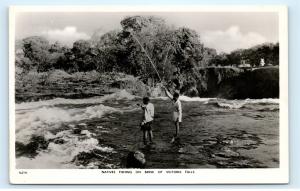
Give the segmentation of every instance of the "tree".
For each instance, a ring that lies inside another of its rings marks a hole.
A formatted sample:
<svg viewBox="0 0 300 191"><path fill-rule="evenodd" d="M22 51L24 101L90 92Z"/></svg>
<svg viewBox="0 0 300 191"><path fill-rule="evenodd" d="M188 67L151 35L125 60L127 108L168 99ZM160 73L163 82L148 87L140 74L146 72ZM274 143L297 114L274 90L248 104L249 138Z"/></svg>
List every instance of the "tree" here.
<svg viewBox="0 0 300 191"><path fill-rule="evenodd" d="M209 65L214 66L224 66L229 65L227 57L227 54L225 53L219 53L221 54L217 54L212 60L211 58Z"/></svg>
<svg viewBox="0 0 300 191"><path fill-rule="evenodd" d="M200 60L200 65L197 67L202 67L209 66L212 60L216 58L217 54L216 49L210 48L205 47L203 51L203 57L201 61Z"/></svg>
<svg viewBox="0 0 300 191"><path fill-rule="evenodd" d="M49 51L50 45L48 41L43 37L35 36L31 37L29 37L24 39L23 42L23 47L24 57L28 58L32 63L33 64L29 67L31 68L35 68L39 71L44 71L47 67L48 69L49 59Z"/></svg>
<svg viewBox="0 0 300 191"><path fill-rule="evenodd" d="M167 52L166 46L168 35L171 31L169 27L166 25L164 20L158 17L148 16L149 17L135 16L127 17L121 21L122 30L120 34L121 42L123 46L127 47L128 52L127 53L128 61L127 66L129 66L129 73L131 74L140 76L144 79L153 78L157 80L158 76L152 65L158 70L160 76L163 76L164 72L166 71L164 66L166 62L164 62L165 56ZM148 55L152 62L152 64L149 60Z"/></svg>
<svg viewBox="0 0 300 191"><path fill-rule="evenodd" d="M165 26L165 22L163 18L152 16L128 16L130 17L125 17L120 23L124 31L132 31L136 33L138 33L142 31L142 30L146 28L150 28L153 30L148 30L148 32L152 31L154 35L155 31L155 27L157 29Z"/></svg>
<svg viewBox="0 0 300 191"><path fill-rule="evenodd" d="M96 67L98 71L105 72L110 72L115 71L126 72L127 74L126 68L129 68L126 65L127 56L126 58L127 51L126 47L121 44L121 40L119 36L120 31L116 30L112 31L110 31L97 38L95 38L96 35L92 35L94 36L93 42L95 45L94 50L96 54Z"/></svg>
<svg viewBox="0 0 300 191"><path fill-rule="evenodd" d="M120 22L123 29L120 36L124 45L129 51L128 59L130 68L130 74L142 76L145 78L153 78L157 80L158 76L148 58L149 55L151 59L160 76L166 80L171 78L174 71L186 73L190 72L195 67L201 65L201 61L203 57L203 46L197 33L191 29L185 28L174 29L173 27L167 26L164 20L158 17L149 16L151 17L134 16L132 17L127 17ZM144 53L142 47L146 50L148 56ZM167 54L168 58L166 59Z"/></svg>
<svg viewBox="0 0 300 191"><path fill-rule="evenodd" d="M279 43L274 44L272 43L264 43L247 49L243 49L235 50L228 54L222 55L218 55L213 59L210 62L211 65L220 65L224 66L231 65L239 65L243 59L246 63L251 65L251 66L255 67L259 66L260 62L262 58L264 59L266 64L277 65L279 65Z"/></svg>
<svg viewBox="0 0 300 191"><path fill-rule="evenodd" d="M174 45L174 52L173 54L174 56L172 60L172 64L176 66L176 67L180 73L184 73L187 74L193 70L193 68L198 67L196 66L201 66L201 62L203 58L204 47L202 43L200 42L200 38L199 36L195 31L188 28L180 28L174 31L174 39L172 44Z"/></svg>
<svg viewBox="0 0 300 191"><path fill-rule="evenodd" d="M69 55L72 59L69 60L73 60L72 62L74 69L74 71L90 71L96 69L96 66L94 58L97 55L93 52L90 41L84 40L78 40L73 43L73 46Z"/></svg>

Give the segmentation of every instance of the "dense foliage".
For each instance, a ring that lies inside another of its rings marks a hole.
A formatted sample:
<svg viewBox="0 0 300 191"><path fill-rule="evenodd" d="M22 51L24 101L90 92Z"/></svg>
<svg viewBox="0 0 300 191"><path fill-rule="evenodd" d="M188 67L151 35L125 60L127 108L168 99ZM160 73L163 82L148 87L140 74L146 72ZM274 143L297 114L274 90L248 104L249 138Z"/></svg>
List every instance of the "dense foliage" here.
<svg viewBox="0 0 300 191"><path fill-rule="evenodd" d="M258 45L248 49L244 49L236 50L232 52L229 54L220 54L213 58L210 63L211 65L230 66L237 66L243 63L240 61L244 61L245 64L248 64L254 67L260 66L260 62L262 58L263 59L266 65L272 65L274 66L279 65L279 43L274 44L270 43L266 43L264 44Z"/></svg>
<svg viewBox="0 0 300 191"><path fill-rule="evenodd" d="M45 38L38 36L28 37L16 43L16 64L17 68L24 72L35 70L39 72L46 72L55 69L60 69L69 73L78 72L83 72L95 70L99 72L120 72L132 75L137 76L145 82L157 82L160 76L164 81L170 81L173 77L175 71L185 84L196 83L196 79L192 76L200 68L213 65L239 65L241 60L245 60L253 66L258 66L261 58L264 58L267 64L278 65L279 48L279 44L264 44L249 49L241 50L236 50L229 54L217 54L215 49L204 47L200 40L200 36L193 30L188 28L175 28L167 25L163 19L151 16L132 16L124 18L121 22L122 30L116 30L100 35L96 31L90 40L79 40L73 43L73 47L67 47L62 45L57 42L52 44ZM158 70L159 76L153 68L153 65Z"/></svg>

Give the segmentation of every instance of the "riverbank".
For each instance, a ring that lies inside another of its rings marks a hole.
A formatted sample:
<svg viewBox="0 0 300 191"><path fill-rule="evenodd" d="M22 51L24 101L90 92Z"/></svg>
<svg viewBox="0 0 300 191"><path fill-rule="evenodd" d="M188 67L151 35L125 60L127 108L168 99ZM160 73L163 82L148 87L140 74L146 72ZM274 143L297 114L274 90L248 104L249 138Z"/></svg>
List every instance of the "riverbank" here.
<svg viewBox="0 0 300 191"><path fill-rule="evenodd" d="M183 85L181 92L188 96L211 97L223 98L228 99L245 99L249 98L251 99L274 98L279 98L279 66L269 66L271 67L251 68L225 67L215 67L201 68L194 72L188 77L190 78L189 82Z"/></svg>
<svg viewBox="0 0 300 191"><path fill-rule="evenodd" d="M139 79L132 76L121 73L100 73L95 71L87 72L78 72L70 74L61 70L53 70L55 71L39 73L32 71L25 74L16 75L16 103L52 99L57 97L74 99L94 97L95 96L101 96L113 93L121 89L124 89L131 94L136 95L143 96L151 89L139 80Z"/></svg>
<svg viewBox="0 0 300 191"><path fill-rule="evenodd" d="M74 99L101 96L113 93L120 90L125 90L133 95L142 96L150 96L152 97L165 96L160 84L150 86L144 83L137 77L120 73L100 73L95 71L85 72L77 72L70 74L61 70L55 70L53 71L40 73L33 71L26 73L19 73L16 71L16 90L15 94L17 103L52 99L57 97ZM193 97L212 97L230 99L246 99L279 98L279 67L249 68L219 67L210 67L208 68L201 68L191 74L188 79L183 80L180 90L181 94Z"/></svg>

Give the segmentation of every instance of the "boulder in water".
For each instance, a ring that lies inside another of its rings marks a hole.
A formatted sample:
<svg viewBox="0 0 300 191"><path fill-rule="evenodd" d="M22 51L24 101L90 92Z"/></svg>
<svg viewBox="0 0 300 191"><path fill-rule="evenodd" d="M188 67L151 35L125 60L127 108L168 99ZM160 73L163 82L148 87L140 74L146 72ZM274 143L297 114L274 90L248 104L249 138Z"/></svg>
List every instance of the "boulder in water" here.
<svg viewBox="0 0 300 191"><path fill-rule="evenodd" d="M48 148L49 142L50 141L46 140L43 136L33 136L32 138L31 136L30 142L27 144L22 143L20 142L16 142L16 156L18 157L22 156L26 156L32 158L33 158L38 154L38 150L44 150Z"/></svg>
<svg viewBox="0 0 300 191"><path fill-rule="evenodd" d="M226 158L239 157L240 155L239 153L232 150L228 148L224 148L223 150L215 154L217 156L223 157Z"/></svg>
<svg viewBox="0 0 300 191"><path fill-rule="evenodd" d="M65 140L63 139L55 139L54 142L56 144L64 144L65 142Z"/></svg>
<svg viewBox="0 0 300 191"><path fill-rule="evenodd" d="M76 128L76 129L73 130L73 133L76 134L80 134L81 133L81 129Z"/></svg>
<svg viewBox="0 0 300 191"><path fill-rule="evenodd" d="M82 135L86 135L88 137L92 137L90 136L94 133L92 133L87 130L81 130L80 134Z"/></svg>
<svg viewBox="0 0 300 191"><path fill-rule="evenodd" d="M138 151L132 152L134 151L130 152L127 156L126 163L126 168L145 168L146 162L145 156L142 152Z"/></svg>

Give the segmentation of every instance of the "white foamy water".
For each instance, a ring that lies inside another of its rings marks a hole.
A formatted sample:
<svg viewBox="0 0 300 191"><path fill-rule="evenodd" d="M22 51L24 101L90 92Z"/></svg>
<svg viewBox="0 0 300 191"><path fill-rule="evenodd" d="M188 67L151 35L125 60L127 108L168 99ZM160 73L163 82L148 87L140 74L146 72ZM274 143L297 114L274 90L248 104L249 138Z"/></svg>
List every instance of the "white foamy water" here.
<svg viewBox="0 0 300 191"><path fill-rule="evenodd" d="M227 108L232 109L238 109L243 107L247 105L256 104L274 104L278 105L279 103L279 99L276 99L266 98L264 99L255 99L237 100L217 100L217 103L219 107Z"/></svg>
<svg viewBox="0 0 300 191"><path fill-rule="evenodd" d="M129 100L135 99L135 97L124 90L116 93L104 96L84 99L68 99L58 98L50 100L26 103L16 104L16 141L24 144L28 144L33 136L41 136L47 141L51 140L60 139L60 143L55 143L55 141L50 141L50 142L46 150L38 150L38 155L32 159L24 156L17 158L17 168L79 168L71 161L81 152L89 152L93 150L99 150L103 152L114 152L112 148L103 146L100 145L97 139L93 138L94 134L85 129L81 130L80 134L73 134L73 128L75 128L75 124L79 122L78 127L81 128L87 125L84 123L80 123L80 121L90 119L103 117L103 115L115 112L122 112L122 110L100 104L102 103L107 100L115 101L124 99ZM63 107L58 105L68 105L89 104L99 104L94 106L69 108ZM54 135L52 132L57 129L59 131L62 127L62 125L67 125L71 130L63 130ZM89 168L93 168L93 165L89 163ZM126 109L129 111L132 109L128 108Z"/></svg>
<svg viewBox="0 0 300 191"><path fill-rule="evenodd" d="M103 103L103 101L108 100L114 101L115 100L124 100L122 99L131 100L137 97L130 94L124 90L119 91L119 92L108 95L101 97L90 98L84 99L68 99L58 98L50 100L17 104L16 105L16 137L17 141L28 145L30 138L34 135L47 135L49 130L53 130L61 127L61 123L67 123L79 121L87 119L97 118L101 118L103 115L115 112L122 112L122 110L115 108L103 105L103 104L81 108L67 109L56 106L63 104L69 104L73 105L82 104L90 104ZM132 111L136 110L136 108L125 108L124 111Z"/></svg>
<svg viewBox="0 0 300 191"><path fill-rule="evenodd" d="M51 100L16 104L16 141L27 145L31 140L32 136L40 136L45 138L45 140L52 140L59 139L64 141L57 143L50 141L47 149L38 151L38 155L33 159L22 157L17 158L17 168L80 168L72 160L81 152L90 152L94 150L99 150L103 152L115 152L112 148L101 145L95 137L95 135L86 129L86 121L82 121L96 118L100 118L107 114L118 112L131 112L141 109L135 106L135 100L128 107L128 103L119 106L110 107L103 104L117 103L120 100L133 100L138 98L123 90L116 93L104 96L84 99L69 99L57 98ZM263 104L269 105L272 104L278 107L279 99L257 99L235 100L229 100L213 98L202 98L196 97L180 96L180 100L187 102L197 101L205 104L212 103L217 107L228 109L237 109L246 106L252 106L256 109L256 104L261 104L261 107L267 107ZM109 128L95 125L97 132L101 137L101 133L109 132ZM72 130L76 127L82 128L80 134L74 134ZM93 168L98 164L91 162L87 168ZM167 100L167 97L159 97L151 99ZM96 104L91 106L80 106L80 104ZM66 107L64 105L71 105ZM63 126L70 129L63 128ZM55 131L59 133L54 134ZM112 164L107 164L108 166Z"/></svg>
<svg viewBox="0 0 300 191"><path fill-rule="evenodd" d="M212 100L216 100L218 98L206 98L194 97L190 97L183 95L182 94L179 98L179 100L189 102L197 101L198 102L207 102ZM160 97L151 98L153 99L168 100L170 99L167 97L160 96Z"/></svg>
<svg viewBox="0 0 300 191"><path fill-rule="evenodd" d="M246 104L279 104L279 99L268 98L258 99L254 99L236 100L231 100L215 98L208 98L194 97L190 97L183 95L182 94L179 98L179 100L187 102L204 102L206 105L206 103L215 102L221 107L233 109L237 109L242 107ZM156 99L167 100L170 98L166 97L156 97L158 98L153 98Z"/></svg>
<svg viewBox="0 0 300 191"><path fill-rule="evenodd" d="M220 107L232 109L238 109L244 106L246 104L244 103L239 102L235 101L231 101L233 102L228 103L230 102L217 102L218 106Z"/></svg>
<svg viewBox="0 0 300 191"><path fill-rule="evenodd" d="M121 90L115 93L103 96L103 99L106 100L121 100L125 99L128 100L132 100L138 97L139 96L135 96L131 94L125 90Z"/></svg>
<svg viewBox="0 0 300 191"><path fill-rule="evenodd" d="M245 101L248 103L268 103L275 104L279 104L280 99L279 101L279 99L269 98L264 98L262 99L246 99Z"/></svg>
<svg viewBox="0 0 300 191"><path fill-rule="evenodd" d="M57 98L49 100L38 101L34 102L26 102L18 104L16 104L16 110L23 110L39 108L45 106L67 105L71 105L90 104L98 104L102 103L107 100L132 100L136 98L136 96L132 95L125 90L121 90L117 92L112 94L105 95L100 97L96 97L81 99L73 99Z"/></svg>
<svg viewBox="0 0 300 191"><path fill-rule="evenodd" d="M99 146L99 143L97 139L91 137L91 133L85 129L81 136L71 134L73 133L69 130L65 130L67 131L62 131L54 135L49 134L47 138L58 138L64 141L62 144L57 144L53 142L50 142L47 149L39 152L39 154L33 159L25 157L21 157L17 158L16 162L17 164L17 168L31 169L56 168L78 168L72 161L76 155L82 152L89 152L96 149L105 152L114 152L112 148L108 147L103 147Z"/></svg>
<svg viewBox="0 0 300 191"><path fill-rule="evenodd" d="M20 113L16 110L16 140L23 143L28 144L32 135L47 135L50 130L53 130L61 127L62 123L66 123L80 121L85 119L100 118L105 114L108 114L114 112L121 112L120 110L110 107L102 105L98 105L96 106L92 106L84 108L69 109L65 109L57 107L44 107Z"/></svg>
<svg viewBox="0 0 300 191"><path fill-rule="evenodd" d="M214 100L216 100L216 98L206 98L194 97L190 97L182 95L182 96L179 97L179 100L189 102L193 101L202 102L208 102Z"/></svg>

